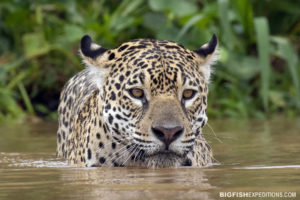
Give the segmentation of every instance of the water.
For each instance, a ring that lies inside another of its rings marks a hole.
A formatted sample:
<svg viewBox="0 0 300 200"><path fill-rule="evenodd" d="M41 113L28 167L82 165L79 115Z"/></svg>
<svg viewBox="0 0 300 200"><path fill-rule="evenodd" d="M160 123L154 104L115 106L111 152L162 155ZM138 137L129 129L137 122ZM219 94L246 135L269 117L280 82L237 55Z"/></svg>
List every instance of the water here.
<svg viewBox="0 0 300 200"><path fill-rule="evenodd" d="M205 169L191 168L162 169L128 168L76 168L68 167L65 161L55 158L56 132L57 125L53 123L23 124L0 124L0 199L7 199L11 200L24 199L40 200L47 199L99 199L103 200L124 199L226 199L219 197L220 192L296 192L297 197L287 199L295 199L300 197L300 119L288 119L278 118L267 122L253 121L210 121L210 126L214 128L214 132L209 128L204 129L206 136L213 148L215 156L220 164ZM288 193L293 197L296 193Z"/></svg>

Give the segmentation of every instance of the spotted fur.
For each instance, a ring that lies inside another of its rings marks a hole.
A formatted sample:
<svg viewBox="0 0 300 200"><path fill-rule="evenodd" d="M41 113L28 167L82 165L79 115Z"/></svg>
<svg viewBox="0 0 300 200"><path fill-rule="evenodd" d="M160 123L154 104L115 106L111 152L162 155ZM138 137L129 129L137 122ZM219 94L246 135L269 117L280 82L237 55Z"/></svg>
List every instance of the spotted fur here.
<svg viewBox="0 0 300 200"><path fill-rule="evenodd" d="M139 39L124 43L112 50L108 50L92 42L90 36L83 36L81 43L81 55L86 68L70 79L62 90L58 112L59 116L59 125L57 135L57 155L68 160L69 164L75 166L139 166L152 167L207 166L213 162L212 150L202 134L202 129L207 121L206 111L207 105L208 84L211 71L211 65L216 61L217 39L215 34L210 41L195 51L191 51L173 42L148 39ZM174 127L182 127L169 144L165 143L155 131L154 127L163 127L168 130ZM133 88L138 88L144 91L144 97L139 99L134 97L129 91ZM191 89L196 92L191 99L186 100L181 96L186 89Z"/></svg>

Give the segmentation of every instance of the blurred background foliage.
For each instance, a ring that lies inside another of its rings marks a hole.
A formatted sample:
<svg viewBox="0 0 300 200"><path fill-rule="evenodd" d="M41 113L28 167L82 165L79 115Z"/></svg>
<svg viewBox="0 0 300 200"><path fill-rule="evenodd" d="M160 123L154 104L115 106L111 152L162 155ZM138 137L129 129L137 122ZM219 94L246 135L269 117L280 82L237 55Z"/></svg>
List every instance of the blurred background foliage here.
<svg viewBox="0 0 300 200"><path fill-rule="evenodd" d="M209 40L213 33L216 33L220 41L220 60L216 66L210 89L208 115L213 118L256 118L263 119L279 114L289 117L293 117L300 114L299 61L300 37L300 1L288 0L283 1L239 0L86 0L63 0L59 1L49 0L1 0L0 5L0 120L22 119L28 116L39 116L49 119L56 119L59 94L65 82L75 73L84 68L78 55L79 41L84 34L89 34L99 44L107 48L113 48L126 41L137 38L152 38L176 41L191 49L196 49Z"/></svg>

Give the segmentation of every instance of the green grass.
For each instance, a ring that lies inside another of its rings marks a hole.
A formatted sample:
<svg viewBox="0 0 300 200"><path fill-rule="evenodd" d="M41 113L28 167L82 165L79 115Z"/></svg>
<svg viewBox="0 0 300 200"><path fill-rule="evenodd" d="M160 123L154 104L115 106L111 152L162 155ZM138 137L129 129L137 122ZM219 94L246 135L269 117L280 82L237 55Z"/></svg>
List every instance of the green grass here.
<svg viewBox="0 0 300 200"><path fill-rule="evenodd" d="M261 88L260 92L263 102L263 104L265 111L268 111L269 97L270 77L271 73L270 66L269 61L270 63L270 49L269 45L270 41L269 32L269 27L267 19L263 17L259 17L261 18L256 18L254 22L255 23L255 27L257 38L257 40L259 59L261 79Z"/></svg>
<svg viewBox="0 0 300 200"><path fill-rule="evenodd" d="M51 0L38 1L28 0L15 3L9 0L2 0L0 6L0 120L11 120L23 118L29 115L35 115L50 119L56 119L57 114L56 110L60 91L66 81L75 73L83 68L78 53L80 38L85 34L90 34L96 42L107 48L113 48L126 41L137 38L151 38L171 40L178 42L191 49L196 49L209 40L212 34L216 33L220 42L220 59L215 69L210 89L208 115L212 118L257 118L264 119L278 114L292 117L300 114L299 51L300 47L300 4L292 0L279 1L241 0L131 0L49 1Z"/></svg>

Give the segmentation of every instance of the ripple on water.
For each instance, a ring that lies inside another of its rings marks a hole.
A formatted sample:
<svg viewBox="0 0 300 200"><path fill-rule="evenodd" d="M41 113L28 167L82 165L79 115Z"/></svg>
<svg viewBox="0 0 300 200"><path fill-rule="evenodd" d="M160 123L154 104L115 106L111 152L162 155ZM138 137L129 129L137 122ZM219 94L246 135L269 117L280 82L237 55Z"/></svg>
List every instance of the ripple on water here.
<svg viewBox="0 0 300 200"><path fill-rule="evenodd" d="M66 161L64 161L55 157L55 154L37 153L5 153L1 152L0 155L0 166L3 168L22 168L26 167L47 168L64 168L69 167Z"/></svg>
<svg viewBox="0 0 300 200"><path fill-rule="evenodd" d="M281 165L277 166L249 166L243 167L233 168L236 169L251 169L249 170L254 169L252 170L261 169L278 169L293 168L300 168L300 165Z"/></svg>

